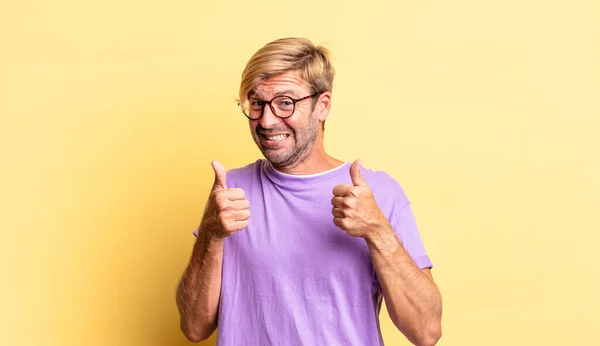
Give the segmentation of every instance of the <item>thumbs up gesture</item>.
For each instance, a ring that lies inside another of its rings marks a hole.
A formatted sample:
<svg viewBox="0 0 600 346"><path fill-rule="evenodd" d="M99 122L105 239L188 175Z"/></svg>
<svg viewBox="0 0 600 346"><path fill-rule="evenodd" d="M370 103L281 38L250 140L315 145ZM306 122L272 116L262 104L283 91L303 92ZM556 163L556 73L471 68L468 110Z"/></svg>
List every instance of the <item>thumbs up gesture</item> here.
<svg viewBox="0 0 600 346"><path fill-rule="evenodd" d="M362 161L356 160L350 168L350 176L352 181L352 185L344 184L335 186L331 202L333 206L332 211L334 224L347 234L353 236L367 238L372 231L376 230L384 224L385 218L377 204L370 188L360 173Z"/></svg>
<svg viewBox="0 0 600 346"><path fill-rule="evenodd" d="M226 169L217 161L212 161L212 166L215 173L215 177L213 185L205 211L201 227L208 230L214 236L218 238L225 238L246 227L250 216L249 202L246 198L244 190L237 188L227 188L226 181Z"/></svg>

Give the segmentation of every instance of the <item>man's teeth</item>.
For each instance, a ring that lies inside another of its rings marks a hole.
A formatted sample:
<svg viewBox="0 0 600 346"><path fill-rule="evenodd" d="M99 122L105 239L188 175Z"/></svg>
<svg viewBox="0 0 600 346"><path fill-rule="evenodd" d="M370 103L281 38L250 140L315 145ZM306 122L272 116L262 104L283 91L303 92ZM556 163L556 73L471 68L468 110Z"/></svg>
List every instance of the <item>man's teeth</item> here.
<svg viewBox="0 0 600 346"><path fill-rule="evenodd" d="M269 140L277 141L278 140L282 140L286 138L288 136L284 134L280 134L282 135L272 136L267 136L265 137Z"/></svg>

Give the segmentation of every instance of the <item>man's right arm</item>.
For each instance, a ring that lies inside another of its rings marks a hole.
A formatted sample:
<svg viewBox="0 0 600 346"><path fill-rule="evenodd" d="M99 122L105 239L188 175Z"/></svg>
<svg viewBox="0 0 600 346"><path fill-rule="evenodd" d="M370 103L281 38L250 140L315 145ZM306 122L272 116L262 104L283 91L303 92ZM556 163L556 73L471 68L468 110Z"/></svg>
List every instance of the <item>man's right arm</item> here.
<svg viewBox="0 0 600 346"><path fill-rule="evenodd" d="M221 285L221 278L224 238L213 237L210 230L205 227L200 227L189 264L182 277L177 290L177 304L180 315L180 326L182 331L189 340L195 342L207 339L217 329L217 320L219 300Z"/></svg>
<svg viewBox="0 0 600 346"><path fill-rule="evenodd" d="M208 338L217 328L218 307L220 297L224 242L226 238L246 227L250 216L249 203L243 190L239 188L226 188L226 171L220 163L213 161L212 165L215 172L215 181L207 202L189 263L183 275L177 288L176 301L180 316L180 326L182 331L190 341L197 342Z"/></svg>

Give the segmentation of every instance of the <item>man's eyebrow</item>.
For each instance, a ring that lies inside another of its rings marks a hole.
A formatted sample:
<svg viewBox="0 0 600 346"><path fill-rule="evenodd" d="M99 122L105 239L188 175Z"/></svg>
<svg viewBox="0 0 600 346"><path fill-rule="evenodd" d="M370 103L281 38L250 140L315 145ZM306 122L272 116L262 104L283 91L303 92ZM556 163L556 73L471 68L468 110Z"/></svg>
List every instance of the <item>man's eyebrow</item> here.
<svg viewBox="0 0 600 346"><path fill-rule="evenodd" d="M283 95L288 96L297 97L297 94L296 94L294 89L285 89L277 92L273 94L273 97L281 96ZM264 100L264 98L261 98L255 91L251 91L248 96L249 100L251 98L259 99L260 100Z"/></svg>
<svg viewBox="0 0 600 346"><path fill-rule="evenodd" d="M296 96L295 90L293 89L287 89L279 91L274 94L274 97L284 95L289 96L287 95Z"/></svg>

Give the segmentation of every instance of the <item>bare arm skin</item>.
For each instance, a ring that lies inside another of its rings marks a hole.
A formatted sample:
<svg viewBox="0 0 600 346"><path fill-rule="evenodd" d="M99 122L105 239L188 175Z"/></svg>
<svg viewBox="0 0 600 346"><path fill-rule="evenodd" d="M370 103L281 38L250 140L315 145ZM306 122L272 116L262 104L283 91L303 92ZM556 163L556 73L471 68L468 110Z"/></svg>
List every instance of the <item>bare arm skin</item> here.
<svg viewBox="0 0 600 346"><path fill-rule="evenodd" d="M190 261L178 286L177 293L177 304L180 315L180 326L182 331L189 340L196 342L207 339L217 329L217 321L219 298L221 287L221 276L223 252L223 239L212 238L206 230L200 229Z"/></svg>
<svg viewBox="0 0 600 346"><path fill-rule="evenodd" d="M429 269L420 270L414 263L402 245L388 221L379 208L370 188L360 174L360 161L356 160L351 167L350 173L353 184L349 185L345 184L339 185L333 189L332 210L334 224L347 234L351 236L364 238L367 244L374 267L382 287L384 297L390 317L398 329L415 345L424 346L436 345L441 336L441 324L442 308L441 295L433 279Z"/></svg>
<svg viewBox="0 0 600 346"><path fill-rule="evenodd" d="M217 327L218 310L221 287L221 280L223 257L223 251L225 238L246 227L250 216L249 201L245 199L245 194L243 190L234 188L228 189L225 182L226 171L218 162L214 161L213 166L215 173L215 182L207 203L190 260L178 285L176 295L176 301L180 317L180 328L188 340L195 342L204 340L211 336Z"/></svg>
<svg viewBox="0 0 600 346"><path fill-rule="evenodd" d="M381 284L385 301L390 317L396 326L413 344L427 346L436 344L441 336L441 323L442 307L441 296L429 269L420 270L414 263L399 241L391 227L383 227L370 233L366 240L377 275Z"/></svg>

